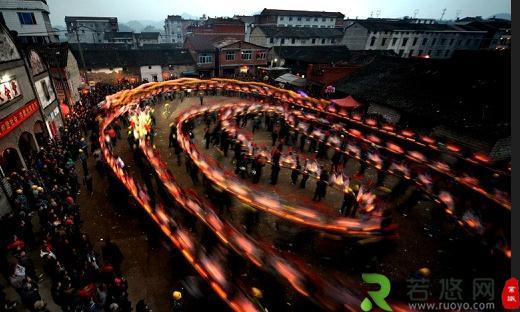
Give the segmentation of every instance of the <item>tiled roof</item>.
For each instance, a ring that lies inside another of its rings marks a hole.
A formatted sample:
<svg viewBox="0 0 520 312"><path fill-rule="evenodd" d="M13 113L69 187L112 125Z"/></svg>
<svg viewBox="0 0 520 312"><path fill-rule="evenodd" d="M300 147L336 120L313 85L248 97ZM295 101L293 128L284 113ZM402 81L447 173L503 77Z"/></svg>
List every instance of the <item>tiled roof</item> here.
<svg viewBox="0 0 520 312"><path fill-rule="evenodd" d="M96 48L91 46L83 50L83 54L87 68L105 68L130 67L152 65L160 65L164 66L171 65L185 65L194 64L194 61L190 53L184 49L139 49L117 48L116 49ZM73 52L77 59L79 59L79 52L76 48L71 47ZM81 66L81 61L79 65Z"/></svg>
<svg viewBox="0 0 520 312"><path fill-rule="evenodd" d="M324 64L342 62L348 62L354 64L361 63L365 63L367 59L372 59L373 57L383 55L392 56L397 55L392 51L373 50L361 51L355 51L349 50L346 46L338 45L333 45L331 46L297 46L275 47L273 51L280 57L284 58L284 59L316 64Z"/></svg>
<svg viewBox="0 0 520 312"><path fill-rule="evenodd" d="M296 16L310 16L315 17L313 16L326 17L332 17L343 18L344 16L345 15L340 12L336 12L314 11L292 10L286 10L270 9L264 8L264 10L259 14L262 15L273 15Z"/></svg>
<svg viewBox="0 0 520 312"><path fill-rule="evenodd" d="M399 20L397 21L393 20L379 19L368 19L364 20L356 20L354 24L358 24L371 31L460 31L457 27L447 24L442 24L436 23L430 24L418 23L414 23L403 20Z"/></svg>
<svg viewBox="0 0 520 312"><path fill-rule="evenodd" d="M340 29L332 28L303 27L283 27L271 26L259 25L258 28L262 30L266 37L283 38L338 38L342 37L342 32Z"/></svg>

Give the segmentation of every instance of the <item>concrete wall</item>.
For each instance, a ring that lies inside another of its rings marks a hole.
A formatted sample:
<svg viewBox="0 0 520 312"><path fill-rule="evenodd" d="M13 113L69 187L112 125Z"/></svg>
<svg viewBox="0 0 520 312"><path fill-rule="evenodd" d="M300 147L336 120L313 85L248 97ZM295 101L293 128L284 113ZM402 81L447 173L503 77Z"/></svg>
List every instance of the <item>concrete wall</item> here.
<svg viewBox="0 0 520 312"><path fill-rule="evenodd" d="M156 81L160 82L163 81L162 72L162 67L159 65L151 65L149 66L141 66L140 69L141 79L144 80L146 79L150 82ZM155 81L154 77L155 75L156 79Z"/></svg>

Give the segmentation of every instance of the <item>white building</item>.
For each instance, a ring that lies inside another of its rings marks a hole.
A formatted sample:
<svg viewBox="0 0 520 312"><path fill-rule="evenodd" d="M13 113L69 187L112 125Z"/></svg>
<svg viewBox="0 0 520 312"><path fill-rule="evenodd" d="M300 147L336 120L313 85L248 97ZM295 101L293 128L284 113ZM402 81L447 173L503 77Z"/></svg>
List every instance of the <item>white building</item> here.
<svg viewBox="0 0 520 312"><path fill-rule="evenodd" d="M334 45L341 44L342 36L341 30L337 28L314 28L292 27L283 27L261 25L253 27L250 37L250 42L265 47L294 46L313 46Z"/></svg>
<svg viewBox="0 0 520 312"><path fill-rule="evenodd" d="M344 14L337 12L311 11L287 10L265 9L258 15L257 25L264 25L281 26L290 27L299 27L322 28L337 28L342 27Z"/></svg>
<svg viewBox="0 0 520 312"><path fill-rule="evenodd" d="M49 17L49 8L45 0L2 0L0 3L0 24L6 25L9 30L17 32L19 41L23 43L41 43L58 42L58 35L53 29Z"/></svg>
<svg viewBox="0 0 520 312"><path fill-rule="evenodd" d="M485 32L476 30L466 30L454 25L443 24L439 24L429 20L398 20L376 19L368 19L366 20L358 20L354 22L345 29L342 42L351 50L392 50L403 57L424 56L428 56L434 58L450 58L455 50L475 50L479 48Z"/></svg>
<svg viewBox="0 0 520 312"><path fill-rule="evenodd" d="M69 43L77 43L78 38L80 43L103 43L105 40L105 33L118 32L119 30L118 25L118 21L116 17L90 17L70 16L66 16L65 21L67 29L67 35Z"/></svg>
<svg viewBox="0 0 520 312"><path fill-rule="evenodd" d="M157 44L161 43L161 34L158 32L142 32L140 33L136 33L135 36L137 43L138 46L140 46L152 44Z"/></svg>

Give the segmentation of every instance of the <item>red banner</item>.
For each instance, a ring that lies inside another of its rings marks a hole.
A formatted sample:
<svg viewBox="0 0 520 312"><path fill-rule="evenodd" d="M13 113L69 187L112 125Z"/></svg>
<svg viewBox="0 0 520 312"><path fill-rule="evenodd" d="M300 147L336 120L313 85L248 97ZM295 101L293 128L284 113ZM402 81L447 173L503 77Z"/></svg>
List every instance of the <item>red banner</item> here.
<svg viewBox="0 0 520 312"><path fill-rule="evenodd" d="M38 101L34 99L16 111L12 113L7 117L0 121L0 138L2 138L9 133L38 110L39 106Z"/></svg>

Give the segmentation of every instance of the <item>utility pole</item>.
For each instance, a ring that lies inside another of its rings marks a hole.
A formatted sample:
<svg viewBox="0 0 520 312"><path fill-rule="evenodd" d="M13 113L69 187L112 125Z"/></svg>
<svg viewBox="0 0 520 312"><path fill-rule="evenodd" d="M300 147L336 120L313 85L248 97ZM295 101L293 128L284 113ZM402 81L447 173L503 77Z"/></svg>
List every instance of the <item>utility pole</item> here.
<svg viewBox="0 0 520 312"><path fill-rule="evenodd" d="M89 85L89 83L87 73L88 69L86 67L84 58L80 42L79 37L78 30L78 26L75 26L74 30L76 35L77 43L80 56L84 70L85 80L87 85Z"/></svg>

